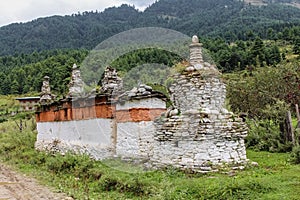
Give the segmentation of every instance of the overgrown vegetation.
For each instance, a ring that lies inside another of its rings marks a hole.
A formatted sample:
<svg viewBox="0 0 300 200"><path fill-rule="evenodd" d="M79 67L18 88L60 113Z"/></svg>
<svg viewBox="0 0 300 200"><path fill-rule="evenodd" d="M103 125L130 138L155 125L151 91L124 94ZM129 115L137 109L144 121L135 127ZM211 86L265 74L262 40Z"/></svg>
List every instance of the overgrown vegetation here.
<svg viewBox="0 0 300 200"><path fill-rule="evenodd" d="M248 158L259 163L259 166L253 166L249 165L245 170L240 171L224 170L219 173L207 174L192 174L181 172L171 168L160 171L141 171L139 168L137 173L131 173L123 171L121 165L125 165L123 169L133 168L138 168L117 161L118 169L111 167L112 163L101 162L92 160L86 155L80 155L76 156L71 154L62 155L56 154L50 154L34 151L34 144L36 137L36 131L33 131L34 126L29 126L23 132L19 132L16 126L11 121L0 123L0 161L19 168L24 173L35 176L45 184L52 186L57 191L65 192L68 195L77 199L192 199L282 199L282 197L289 199L297 199L300 194L299 189L299 174L300 166L290 164L289 159L289 154L260 152L248 151ZM27 123L31 123L30 119Z"/></svg>
<svg viewBox="0 0 300 200"><path fill-rule="evenodd" d="M246 142L248 148L252 148L258 150L262 150L274 152L282 152L291 151L293 146L297 145L299 141L297 136L297 132L293 132L296 138L294 144L290 141L286 139L286 122L287 112L291 111L294 117L296 117L295 105L300 102L299 95L300 80L299 73L299 63L296 59L291 61L282 63L272 67L257 67L250 70L245 70L240 72L228 74L224 76L227 81L227 95L230 107L231 110L236 113L241 113L248 117L249 133ZM295 129L298 123L295 123L293 128Z"/></svg>
<svg viewBox="0 0 300 200"><path fill-rule="evenodd" d="M296 164L300 164L300 146L295 146L297 147L294 147L291 155L291 159L292 163Z"/></svg>
<svg viewBox="0 0 300 200"><path fill-rule="evenodd" d="M246 146L249 150L250 149L257 151L281 152L290 152L292 149L292 144L293 143L284 141L284 140L279 129L278 123L275 124L274 122L267 120L248 120L247 122L249 129L248 135L245 140Z"/></svg>
<svg viewBox="0 0 300 200"><path fill-rule="evenodd" d="M298 61L278 65L275 67L256 68L252 70L246 70L239 73L228 74L228 87L227 87L229 102L233 111L238 113L243 112L247 113L251 118L266 119L277 121L282 119L282 117L289 108L300 102L299 96L300 79L299 70L300 66Z"/></svg>

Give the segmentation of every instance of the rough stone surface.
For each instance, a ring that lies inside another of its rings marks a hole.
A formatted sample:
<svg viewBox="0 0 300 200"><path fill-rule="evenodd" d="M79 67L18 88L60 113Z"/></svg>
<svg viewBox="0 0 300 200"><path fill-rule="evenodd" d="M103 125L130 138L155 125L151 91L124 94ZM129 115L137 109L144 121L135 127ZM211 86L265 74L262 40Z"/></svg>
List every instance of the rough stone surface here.
<svg viewBox="0 0 300 200"><path fill-rule="evenodd" d="M193 42L190 46L191 52L191 65L197 70L187 70L181 74L177 74L172 77L174 80L169 89L171 95L171 99L174 107L166 112L165 116L155 121L156 131L154 135L153 156L150 158L154 166L159 168L171 165L183 169L190 169L203 172L212 170L211 165L216 166L226 163L233 164L243 164L246 160L246 151L244 142L244 138L247 134L247 126L242 120L226 110L225 106L226 88L219 76L219 72L212 66L207 63L203 63L200 47L202 46L197 43L197 38L193 38ZM204 67L195 67L198 65Z"/></svg>
<svg viewBox="0 0 300 200"><path fill-rule="evenodd" d="M49 77L47 76L45 76L43 82L40 95L40 100L41 104L45 104L49 103L53 100L54 96L54 95L51 94L51 90L49 82Z"/></svg>
<svg viewBox="0 0 300 200"><path fill-rule="evenodd" d="M118 123L117 155L125 157L145 158L149 158L152 151L154 140L153 133L154 135L155 129L154 131L153 121L148 121L150 122L140 122L136 123L134 122Z"/></svg>
<svg viewBox="0 0 300 200"><path fill-rule="evenodd" d="M112 95L118 95L122 92L123 88L123 82L121 78L119 77L117 72L116 69L112 68L113 67L107 66L104 72L104 76L101 82L102 87L101 88L101 92L104 93Z"/></svg>
<svg viewBox="0 0 300 200"><path fill-rule="evenodd" d="M154 98L148 98L136 99L128 100L121 104L117 104L116 107L117 110L128 110L132 108L148 108L152 109L157 108L165 109L166 107L166 103L160 99L158 98L152 97Z"/></svg>
<svg viewBox="0 0 300 200"><path fill-rule="evenodd" d="M122 98L127 97L131 98L138 97L144 97L149 96L154 94L158 94L157 93L156 91L153 91L152 87L145 84L139 84L138 87L135 87L129 91L126 92L122 95L121 96Z"/></svg>
<svg viewBox="0 0 300 200"><path fill-rule="evenodd" d="M192 66L195 66L197 64L203 63L202 51L201 49L202 45L199 41L198 37L194 35L192 38L192 44L190 44L190 62Z"/></svg>
<svg viewBox="0 0 300 200"><path fill-rule="evenodd" d="M81 74L79 69L76 64L74 64L72 70L71 80L69 84L69 88L68 97L75 97L82 96L84 92L84 87L83 89L84 83L81 78Z"/></svg>

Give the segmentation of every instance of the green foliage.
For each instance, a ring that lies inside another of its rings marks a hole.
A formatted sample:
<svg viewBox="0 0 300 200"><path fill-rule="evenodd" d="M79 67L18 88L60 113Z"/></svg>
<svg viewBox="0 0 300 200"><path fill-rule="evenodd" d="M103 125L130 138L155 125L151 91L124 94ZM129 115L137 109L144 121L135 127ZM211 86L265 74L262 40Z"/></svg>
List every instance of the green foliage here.
<svg viewBox="0 0 300 200"><path fill-rule="evenodd" d="M184 70L188 67L187 64L182 63L178 63L172 67L172 74L180 73L180 75L183 71L184 73ZM174 81L174 79L173 81L171 77L168 81L169 83L170 81L170 83ZM169 85L168 83L167 85Z"/></svg>
<svg viewBox="0 0 300 200"><path fill-rule="evenodd" d="M295 146L292 151L291 156L291 161L296 164L300 164L300 146L298 145L299 146Z"/></svg>
<svg viewBox="0 0 300 200"><path fill-rule="evenodd" d="M268 66L274 66L282 61L282 58L277 42L265 41L264 42L261 38L257 37L254 41L244 41L238 40L233 43L229 44L223 39L219 38L215 39L207 39L203 41L204 47L208 49L213 57L214 61L219 69L224 72L230 72L243 70L248 68L252 68Z"/></svg>
<svg viewBox="0 0 300 200"><path fill-rule="evenodd" d="M251 149L258 151L280 152L287 152L291 151L292 147L292 143L285 143L282 138L281 135L279 128L279 125L269 120L248 120L247 123L249 129L247 137L245 139L246 148Z"/></svg>
<svg viewBox="0 0 300 200"><path fill-rule="evenodd" d="M13 117L12 115L11 119L16 120L27 120L31 119L34 113L35 112L20 112L16 113Z"/></svg>
<svg viewBox="0 0 300 200"><path fill-rule="evenodd" d="M66 87L70 80L71 67L75 63L81 63L87 54L87 50L56 50L52 51L37 53L36 52L28 55L22 54L14 56L8 56L0 57L0 77L2 72L3 73L7 74L3 77L3 81L0 82L0 94L22 94L32 92L40 92L41 87L44 75L51 77L50 83L52 89L56 92L60 94L66 92ZM10 62L5 61L8 59Z"/></svg>
<svg viewBox="0 0 300 200"><path fill-rule="evenodd" d="M3 96L5 95L0 95L0 123L7 121L8 119L11 115L15 115L14 118L14 119L18 119L23 118L19 116L24 114L19 113L19 104L17 100L15 100L16 96L11 95Z"/></svg>
<svg viewBox="0 0 300 200"><path fill-rule="evenodd" d="M249 198L253 199L258 198L264 193L272 192L273 188L269 185L249 178L242 180L238 180L232 179L227 181L230 181L226 183L221 180L216 186L208 185L204 185L196 181L184 181L184 185L175 188L169 191L166 191L166 199L225 199L242 199ZM204 192L201 193L197 192L200 190Z"/></svg>
<svg viewBox="0 0 300 200"><path fill-rule="evenodd" d="M3 117L0 117L0 123L2 123L6 121L7 121L7 119Z"/></svg>
<svg viewBox="0 0 300 200"><path fill-rule="evenodd" d="M125 71L125 72L129 71L135 67L145 64L155 64L157 63L170 67L179 62L183 60L180 56L170 52L163 50L151 48L149 49L141 49L133 51L122 56L115 60L111 63L111 66L115 68L119 71Z"/></svg>
<svg viewBox="0 0 300 200"><path fill-rule="evenodd" d="M180 56L170 52L163 50L151 48L149 49L141 49L133 51L122 56L112 62L111 66L117 69L122 77L123 81L124 89L129 90L137 86L139 82L158 86L159 85L163 85L167 77L170 76L171 72L170 68L177 63L183 60Z"/></svg>
<svg viewBox="0 0 300 200"><path fill-rule="evenodd" d="M298 38L295 38L293 42L294 44L293 48L293 52L296 54L300 54L300 37L296 37Z"/></svg>
<svg viewBox="0 0 300 200"><path fill-rule="evenodd" d="M5 36L6 40L1 40L2 51L0 59L0 94L24 94L30 92L40 92L43 76L48 75L51 79L50 83L54 93L61 95L66 93L66 87L70 80L70 70L73 63L80 64L88 53L86 50L69 50L65 48L92 48L97 44L112 35L131 28L149 26L154 26L170 28L191 35L197 34L201 37L201 41L219 69L224 72L231 72L248 69L250 71L258 67L275 66L286 57L286 45L292 45L293 54L298 53L300 26L300 14L299 9L271 3L267 6L258 7L246 5L241 1L221 0L216 1L196 0L191 1L173 0L164 0L155 3L143 12L139 12L132 7L124 5L120 7L107 9L103 12L86 12L63 17L56 16L35 20L29 23L21 24L14 24L0 28L0 38ZM182 59L172 53L155 49L141 49L122 56L111 63L115 67L123 74L136 66L148 63L158 63L168 66L172 66ZM85 72L85 76L90 76L99 80L98 73ZM11 41L18 41L18 44L8 42L7 37L12 37ZM189 12L184 12L185 7ZM138 77L139 80L146 77Z"/></svg>
<svg viewBox="0 0 300 200"><path fill-rule="evenodd" d="M260 68L250 71L250 70L228 75L227 77L228 82L227 93L231 110L237 113L246 113L251 120L248 121L249 131L246 141L247 147L257 150L261 150L275 152L284 152L291 151L293 144L285 142L283 133L284 131L282 125L286 117L286 112L292 109L297 102L299 102L299 88L300 84L299 80L299 63L295 62L292 62L287 64L274 67L268 67Z"/></svg>
<svg viewBox="0 0 300 200"><path fill-rule="evenodd" d="M0 154L5 156L1 158L7 161L11 159L16 159L16 158L20 159L24 162L28 163L31 158L32 155L36 155L36 153L33 153L34 143L36 138L34 137L34 133L27 131L22 132L21 135L15 128L15 133L10 133L9 135L5 134L0 134L1 142Z"/></svg>
<svg viewBox="0 0 300 200"><path fill-rule="evenodd" d="M276 67L267 67L254 70L249 70L234 74L229 75L226 77L228 81L227 94L231 108L235 113L243 112L248 114L250 118L267 119L271 119L276 123L282 120L285 113L291 104L293 105L300 101L299 87L300 85L299 78L299 63L295 62L293 63L289 63L285 65L279 65Z"/></svg>
<svg viewBox="0 0 300 200"><path fill-rule="evenodd" d="M55 16L37 19L27 23L11 24L0 28L0 55L12 55L16 52L27 54L36 51L55 49L63 49L70 48L74 49L83 48L91 49L104 40L120 32L134 28L147 27L164 27L179 31L191 36L195 34L203 36L214 37L220 36L227 41L244 40L251 40L258 36L262 38L279 39L291 39L291 34L298 34L291 31L285 30L296 26L299 31L299 23L300 13L298 8L276 3L271 3L265 6L253 6L245 4L244 1L220 0L209 1L205 0L192 0L188 1L180 0L161 0L148 7L144 12L140 12L133 7L126 5L106 9L102 12L94 11L75 14L68 16Z"/></svg>

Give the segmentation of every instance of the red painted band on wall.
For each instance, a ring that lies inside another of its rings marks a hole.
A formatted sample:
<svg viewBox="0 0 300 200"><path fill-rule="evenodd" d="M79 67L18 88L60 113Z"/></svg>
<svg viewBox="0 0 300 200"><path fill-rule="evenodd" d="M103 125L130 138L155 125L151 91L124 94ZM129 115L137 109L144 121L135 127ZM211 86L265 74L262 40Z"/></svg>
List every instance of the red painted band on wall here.
<svg viewBox="0 0 300 200"><path fill-rule="evenodd" d="M93 106L80 108L67 108L56 110L52 107L49 111L44 111L36 114L36 122L46 122L63 121L82 120L98 118L107 119L112 119L115 115L118 122L132 122L149 121L153 121L157 117L159 117L162 113L166 111L166 109L154 108L153 109L147 108L132 108L128 110L120 110L116 111L115 105L97 105Z"/></svg>
<svg viewBox="0 0 300 200"><path fill-rule="evenodd" d="M162 113L166 111L166 109L156 108L132 108L128 110L120 110L116 111L116 118L117 122L135 122L148 121L152 121L156 118L161 116Z"/></svg>
<svg viewBox="0 0 300 200"><path fill-rule="evenodd" d="M45 111L37 113L36 114L36 121L39 122L46 122L63 121L82 120L98 118L103 118L108 119L113 118L115 111L115 106L113 105L106 105L102 104L104 105L99 105L91 106L87 107L75 108L70 107L58 110L56 110L52 108L51 107L49 111Z"/></svg>

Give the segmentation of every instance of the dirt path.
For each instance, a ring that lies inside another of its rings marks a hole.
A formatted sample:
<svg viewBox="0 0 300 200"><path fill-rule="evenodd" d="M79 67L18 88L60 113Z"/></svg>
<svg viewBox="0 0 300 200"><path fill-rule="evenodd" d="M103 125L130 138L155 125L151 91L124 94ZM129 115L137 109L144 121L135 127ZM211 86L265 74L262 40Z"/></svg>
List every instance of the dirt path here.
<svg viewBox="0 0 300 200"><path fill-rule="evenodd" d="M0 200L69 200L73 199L65 195L61 193L54 193L44 186L39 185L36 180L17 173L10 169L6 166L0 164Z"/></svg>

